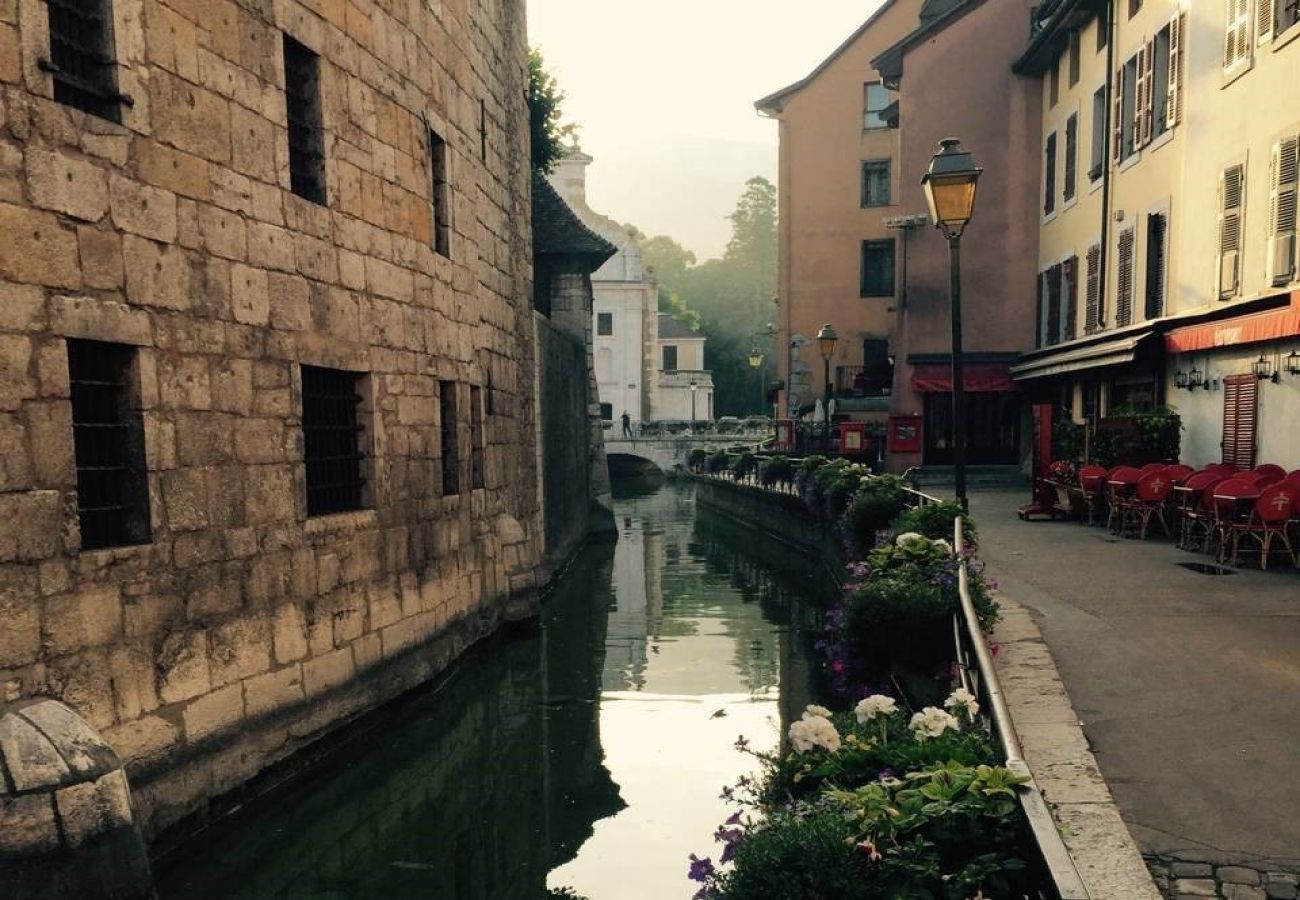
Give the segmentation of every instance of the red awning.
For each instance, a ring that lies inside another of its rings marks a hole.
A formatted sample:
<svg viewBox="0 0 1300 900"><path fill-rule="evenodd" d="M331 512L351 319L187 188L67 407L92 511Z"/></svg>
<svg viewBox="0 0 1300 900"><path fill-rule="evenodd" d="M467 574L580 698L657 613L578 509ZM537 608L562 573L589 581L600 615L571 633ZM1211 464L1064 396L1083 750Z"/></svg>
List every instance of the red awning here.
<svg viewBox="0 0 1300 900"><path fill-rule="evenodd" d="M965 392L1013 392L1016 387L1011 377L1009 364L980 363L965 365L962 372ZM919 392L952 392L952 367L948 364L923 364L913 366L912 380L913 388Z"/></svg>
<svg viewBox="0 0 1300 900"><path fill-rule="evenodd" d="M1178 328L1167 333L1165 337L1165 349L1172 354L1209 350L1214 348L1289 337L1300 335L1300 291L1291 294L1291 305L1286 308L1239 316L1215 322Z"/></svg>

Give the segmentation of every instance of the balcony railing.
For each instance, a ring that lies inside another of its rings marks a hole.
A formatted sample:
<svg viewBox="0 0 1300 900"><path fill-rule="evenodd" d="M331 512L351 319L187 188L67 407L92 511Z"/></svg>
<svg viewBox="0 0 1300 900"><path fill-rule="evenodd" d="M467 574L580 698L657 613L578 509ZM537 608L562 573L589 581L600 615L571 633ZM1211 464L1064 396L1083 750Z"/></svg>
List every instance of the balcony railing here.
<svg viewBox="0 0 1300 900"><path fill-rule="evenodd" d="M886 369L875 368L869 369L863 366L838 366L835 371L835 395L841 397L854 397L885 396L889 394L892 386L892 372Z"/></svg>

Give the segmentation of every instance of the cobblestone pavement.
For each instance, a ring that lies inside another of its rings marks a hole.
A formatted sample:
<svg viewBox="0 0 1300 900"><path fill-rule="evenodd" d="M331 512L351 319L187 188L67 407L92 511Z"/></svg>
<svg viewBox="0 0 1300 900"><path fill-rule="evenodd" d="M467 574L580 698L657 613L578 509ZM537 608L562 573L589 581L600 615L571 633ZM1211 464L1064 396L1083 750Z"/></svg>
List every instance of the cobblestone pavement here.
<svg viewBox="0 0 1300 900"><path fill-rule="evenodd" d="M1204 900L1209 897L1224 900L1295 900L1298 896L1298 875L1291 873L1263 870L1245 866L1215 866L1205 863L1173 862L1150 857L1146 860L1155 877L1157 885L1168 900Z"/></svg>

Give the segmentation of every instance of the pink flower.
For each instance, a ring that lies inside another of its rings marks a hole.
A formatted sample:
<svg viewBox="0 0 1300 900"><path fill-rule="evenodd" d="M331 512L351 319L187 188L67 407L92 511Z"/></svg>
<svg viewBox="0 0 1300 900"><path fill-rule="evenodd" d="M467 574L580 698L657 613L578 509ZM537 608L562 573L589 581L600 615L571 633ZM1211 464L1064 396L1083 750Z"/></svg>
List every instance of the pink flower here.
<svg viewBox="0 0 1300 900"><path fill-rule="evenodd" d="M832 671L840 675L844 670L844 663L840 660L837 659L832 661L831 666Z"/></svg>

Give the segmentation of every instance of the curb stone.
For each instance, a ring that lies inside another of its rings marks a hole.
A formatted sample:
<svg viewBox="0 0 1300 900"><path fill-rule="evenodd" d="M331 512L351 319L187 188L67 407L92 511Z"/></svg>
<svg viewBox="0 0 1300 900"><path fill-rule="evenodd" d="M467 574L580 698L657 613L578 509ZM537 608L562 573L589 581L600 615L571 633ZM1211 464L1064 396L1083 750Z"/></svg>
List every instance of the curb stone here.
<svg viewBox="0 0 1300 900"><path fill-rule="evenodd" d="M997 596L1003 616L992 634L999 650L994 660L1012 719L1023 746L1026 760L1055 817L1085 885L1094 900L1161 900L1161 895L1146 864L1121 817L1093 755L1050 652L1030 612L1001 593Z"/></svg>

